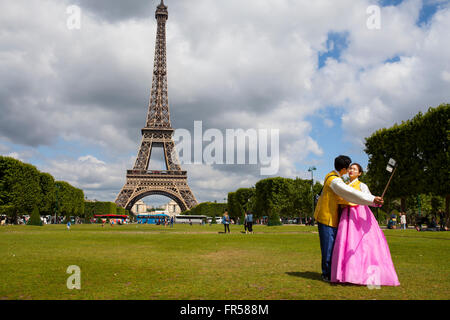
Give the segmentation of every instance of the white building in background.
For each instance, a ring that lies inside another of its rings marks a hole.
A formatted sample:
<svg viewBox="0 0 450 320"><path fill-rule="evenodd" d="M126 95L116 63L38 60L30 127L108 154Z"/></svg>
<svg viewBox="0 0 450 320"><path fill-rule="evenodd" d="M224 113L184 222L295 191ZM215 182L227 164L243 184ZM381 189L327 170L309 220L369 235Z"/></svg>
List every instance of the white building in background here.
<svg viewBox="0 0 450 320"><path fill-rule="evenodd" d="M173 201L171 201L162 207L167 215L171 216L175 216L181 213L181 209L176 202L172 200Z"/></svg>
<svg viewBox="0 0 450 320"><path fill-rule="evenodd" d="M176 202L172 200L168 203L162 206L153 212L151 213L158 214L165 214L171 216L175 216L181 213L181 209ZM138 200L132 208L132 212L136 215L141 214L145 214L150 213L149 210L153 208L153 207L146 204L141 200Z"/></svg>
<svg viewBox="0 0 450 320"><path fill-rule="evenodd" d="M132 211L135 215L139 214L143 214L147 213L147 209L151 209L152 208L151 206L147 206L142 200L140 200L135 203L136 204L132 207Z"/></svg>

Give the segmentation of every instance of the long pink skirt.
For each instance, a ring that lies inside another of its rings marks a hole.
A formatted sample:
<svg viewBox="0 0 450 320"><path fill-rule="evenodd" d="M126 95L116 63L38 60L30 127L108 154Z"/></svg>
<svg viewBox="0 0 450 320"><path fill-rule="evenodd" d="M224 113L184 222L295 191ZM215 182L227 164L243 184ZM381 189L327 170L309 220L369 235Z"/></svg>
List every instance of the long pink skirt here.
<svg viewBox="0 0 450 320"><path fill-rule="evenodd" d="M389 248L385 237L376 220L368 206L359 206L347 207L343 210L340 221L333 251L331 270L331 282L354 283L352 284L379 286L396 286L400 285L391 257Z"/></svg>

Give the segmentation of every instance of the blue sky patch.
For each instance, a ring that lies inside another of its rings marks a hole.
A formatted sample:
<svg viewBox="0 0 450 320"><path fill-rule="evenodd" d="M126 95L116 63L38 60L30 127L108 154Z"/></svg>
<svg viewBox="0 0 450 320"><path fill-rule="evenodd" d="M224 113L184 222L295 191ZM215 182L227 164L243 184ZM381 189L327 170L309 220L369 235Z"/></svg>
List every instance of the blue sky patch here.
<svg viewBox="0 0 450 320"><path fill-rule="evenodd" d="M319 69L325 66L326 61L328 58L332 58L340 62L341 53L348 47L349 43L348 36L349 38L349 32L329 32L328 37L326 42L327 52L319 52L318 56L319 64Z"/></svg>
<svg viewBox="0 0 450 320"><path fill-rule="evenodd" d="M441 3L434 1L427 1L425 0L421 9L418 20L415 25L422 26L428 24L435 14L439 9Z"/></svg>
<svg viewBox="0 0 450 320"><path fill-rule="evenodd" d="M396 6L400 5L403 1L404 0L380 0L379 3L382 7L391 6Z"/></svg>
<svg viewBox="0 0 450 320"><path fill-rule="evenodd" d="M367 167L368 158L361 148L357 146L351 141L345 138L345 134L341 119L344 114L344 109L338 107L330 106L311 116L305 120L312 122L312 130L310 135L318 144L325 153L321 156L317 156L312 154L302 163L314 165L317 169L314 173L314 180L322 180L328 172L334 169L334 158L340 155L349 155L353 161L360 163L363 167ZM300 171L307 171L308 167L304 165L295 167ZM328 123L326 123L331 120L334 124Z"/></svg>
<svg viewBox="0 0 450 320"><path fill-rule="evenodd" d="M395 63L400 61L400 57L399 56L395 56L391 58L384 61L385 65L387 63Z"/></svg>

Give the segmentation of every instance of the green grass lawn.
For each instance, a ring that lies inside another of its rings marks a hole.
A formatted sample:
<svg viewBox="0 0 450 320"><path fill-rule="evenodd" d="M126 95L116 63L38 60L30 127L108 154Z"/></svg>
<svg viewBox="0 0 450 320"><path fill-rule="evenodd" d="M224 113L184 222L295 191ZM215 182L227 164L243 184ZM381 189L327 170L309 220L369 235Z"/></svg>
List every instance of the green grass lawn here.
<svg viewBox="0 0 450 320"><path fill-rule="evenodd" d="M414 230L384 230L401 286L369 290L366 286L343 285L331 285L320 281L320 253L317 227L291 226L269 227L255 225L253 235L242 234L243 226L231 226L231 234L221 234L223 225L201 226L177 225L172 229L159 226L137 225L120 226L74 225L69 232L64 225L42 227L20 226L0 227L0 299L201 299L205 300L220 299L290 299L450 299L450 232L418 232ZM69 275L65 272L70 264L81 267L81 290L68 290L65 284Z"/></svg>

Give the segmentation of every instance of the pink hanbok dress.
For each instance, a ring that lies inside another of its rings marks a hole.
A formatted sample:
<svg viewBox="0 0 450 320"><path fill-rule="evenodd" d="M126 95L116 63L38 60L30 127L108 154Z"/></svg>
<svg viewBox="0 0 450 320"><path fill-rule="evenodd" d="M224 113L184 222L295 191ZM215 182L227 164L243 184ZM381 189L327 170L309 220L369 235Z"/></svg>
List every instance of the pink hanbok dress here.
<svg viewBox="0 0 450 320"><path fill-rule="evenodd" d="M346 206L342 212L333 251L331 267L331 282L338 283L349 283L361 285L382 286L399 286L400 284L391 257L389 247L383 232L380 228L377 221L368 206L358 205ZM368 187L356 179L349 185L360 191L370 193Z"/></svg>

